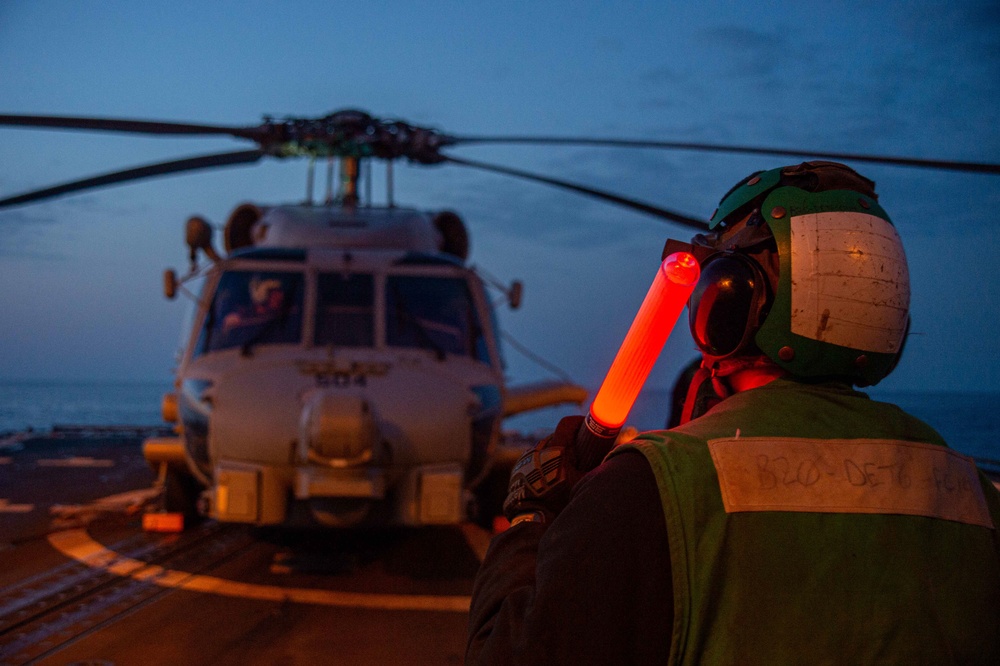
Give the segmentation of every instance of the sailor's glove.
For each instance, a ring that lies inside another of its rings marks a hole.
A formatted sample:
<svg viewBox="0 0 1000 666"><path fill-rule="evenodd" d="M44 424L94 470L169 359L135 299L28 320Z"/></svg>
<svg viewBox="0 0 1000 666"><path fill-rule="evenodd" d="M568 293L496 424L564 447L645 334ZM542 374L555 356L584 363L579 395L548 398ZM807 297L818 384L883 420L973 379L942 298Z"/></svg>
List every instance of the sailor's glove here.
<svg viewBox="0 0 1000 666"><path fill-rule="evenodd" d="M575 439L584 419L579 415L562 418L553 434L539 442L534 448L524 453L517 461L513 468L508 488L508 495L503 504L503 512L513 525L523 521L550 522L567 505L573 487L588 470L579 470L576 465Z"/></svg>

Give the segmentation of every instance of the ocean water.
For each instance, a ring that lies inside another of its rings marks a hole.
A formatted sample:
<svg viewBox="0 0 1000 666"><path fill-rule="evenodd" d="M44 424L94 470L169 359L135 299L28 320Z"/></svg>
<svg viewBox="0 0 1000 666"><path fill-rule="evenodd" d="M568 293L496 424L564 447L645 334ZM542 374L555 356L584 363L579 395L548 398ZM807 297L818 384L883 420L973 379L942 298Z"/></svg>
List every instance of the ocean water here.
<svg viewBox="0 0 1000 666"><path fill-rule="evenodd" d="M170 382L127 383L119 382L54 382L0 381L0 433L31 429L44 431L55 425L117 425L150 426L162 425L160 413L161 398L170 388ZM994 461L992 467L1000 468L1000 393L891 393L872 391L873 399L894 403L928 423L940 432L952 448L983 461ZM643 430L662 428L668 415L669 390L647 389L641 393L628 422ZM549 432L563 415L581 412L573 407L557 407L543 410L509 419L504 428L539 434Z"/></svg>
<svg viewBox="0 0 1000 666"><path fill-rule="evenodd" d="M162 396L172 388L170 382L67 382L45 381L0 381L0 433L30 429L45 431L55 425L120 425L153 426L162 425L161 408Z"/></svg>
<svg viewBox="0 0 1000 666"><path fill-rule="evenodd" d="M985 462L988 467L1000 470L1000 393L966 393L946 392L910 393L870 391L869 395L876 400L893 403L935 428L954 449ZM664 427L669 412L670 390L645 389L639 396L627 422L641 430L659 429ZM571 407L555 407L507 420L506 427L531 433L544 434L550 432L561 416L583 412Z"/></svg>
<svg viewBox="0 0 1000 666"><path fill-rule="evenodd" d="M1000 469L1000 393L918 393L872 392L872 398L893 403L933 426L953 448L981 460L991 463L991 467Z"/></svg>

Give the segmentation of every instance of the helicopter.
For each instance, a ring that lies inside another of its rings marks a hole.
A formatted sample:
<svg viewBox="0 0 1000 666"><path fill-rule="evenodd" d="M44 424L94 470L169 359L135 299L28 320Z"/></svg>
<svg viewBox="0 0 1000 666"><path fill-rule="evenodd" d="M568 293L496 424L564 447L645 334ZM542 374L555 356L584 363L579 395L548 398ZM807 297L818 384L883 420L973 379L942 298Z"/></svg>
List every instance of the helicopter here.
<svg viewBox="0 0 1000 666"><path fill-rule="evenodd" d="M232 210L222 230L224 254L214 248L212 224L194 215L184 225L191 267L181 277L172 268L164 273L164 295L171 299L185 291L195 306L171 390L162 401L163 420L175 425L174 436L147 439L142 448L147 461L158 471L165 509L195 521L204 515L219 521L263 525L311 524L339 528L373 525L421 526L454 524L473 518L485 521L497 513L516 454L503 447L501 424L506 417L565 403L584 404L588 390L570 381L545 381L516 386L506 383L497 318L487 288L499 289L510 307L519 307L523 285L502 285L468 263L469 233L462 218L451 210L427 211L395 205L392 165L398 159L425 165L451 163L544 183L594 197L700 231L707 228L704 220L571 182L442 153L452 146L480 143L567 144L788 155L1000 174L1000 165L659 141L558 137L456 136L347 108L320 118L265 118L260 125L239 127L100 118L0 115L0 126L186 136L224 135L256 143L256 148L164 162L96 176L0 199L0 209L84 190L168 174L296 157L309 158L306 201L292 204L241 203ZM360 194L371 159L386 164L386 203L377 205ZM325 197L314 197L315 162L327 160ZM187 283L201 282L200 295L189 292Z"/></svg>

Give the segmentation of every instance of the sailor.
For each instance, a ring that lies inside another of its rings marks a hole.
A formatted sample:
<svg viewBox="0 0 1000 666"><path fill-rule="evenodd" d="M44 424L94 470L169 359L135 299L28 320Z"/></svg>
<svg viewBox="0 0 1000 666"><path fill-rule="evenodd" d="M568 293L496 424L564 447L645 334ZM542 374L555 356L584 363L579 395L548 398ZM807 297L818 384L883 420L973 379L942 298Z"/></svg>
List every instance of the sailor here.
<svg viewBox="0 0 1000 666"><path fill-rule="evenodd" d="M251 326L259 326L268 322L279 316L285 303L285 294L281 280L273 278L265 279L255 274L248 283L248 290L251 298L249 306L235 308L223 317L223 332L227 333L237 328Z"/></svg>
<svg viewBox="0 0 1000 666"><path fill-rule="evenodd" d="M691 247L702 263L702 276L689 304L690 328L703 360L693 379L681 425L671 430L650 432L614 449L595 470L576 469L573 445L581 417L568 417L524 459L503 509L513 525L494 538L476 579L471 606L467 662L471 664L743 664L1000 663L1000 494L967 457L952 451L931 427L890 404L875 401L853 387L872 386L895 369L909 323L909 278L901 241L868 180L841 163L809 162L750 175L724 196L706 234L695 237ZM542 468L540 450L562 449L559 469Z"/></svg>

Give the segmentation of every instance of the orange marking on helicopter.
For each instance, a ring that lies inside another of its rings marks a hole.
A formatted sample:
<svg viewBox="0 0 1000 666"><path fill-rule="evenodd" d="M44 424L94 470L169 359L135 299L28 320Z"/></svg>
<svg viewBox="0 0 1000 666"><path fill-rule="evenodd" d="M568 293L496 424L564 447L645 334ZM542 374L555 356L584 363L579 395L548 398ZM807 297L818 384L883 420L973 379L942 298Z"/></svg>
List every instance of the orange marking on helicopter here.
<svg viewBox="0 0 1000 666"><path fill-rule="evenodd" d="M290 602L315 605L382 610L447 612L468 612L471 600L470 596L448 595L417 595L346 592L248 583L170 569L119 555L91 538L83 528L49 534L48 542L61 553L92 568L102 569L116 575L155 584L161 587L214 594L222 596L279 602Z"/></svg>

